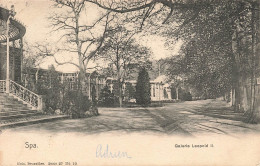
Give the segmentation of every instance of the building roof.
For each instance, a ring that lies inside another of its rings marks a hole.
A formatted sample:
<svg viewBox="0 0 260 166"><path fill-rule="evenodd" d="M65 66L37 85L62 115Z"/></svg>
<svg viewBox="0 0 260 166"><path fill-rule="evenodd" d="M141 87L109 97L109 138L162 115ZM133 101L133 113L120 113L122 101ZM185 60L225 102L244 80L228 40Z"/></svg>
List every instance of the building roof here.
<svg viewBox="0 0 260 166"><path fill-rule="evenodd" d="M10 21L10 31L9 40L12 41L22 38L25 34L26 30L25 26L20 22L17 20L13 18L11 18ZM6 9L5 8L0 6L0 39L0 43L2 43L6 42L7 38L7 36L5 32L6 31L6 27L7 23L6 23L9 16L10 10Z"/></svg>
<svg viewBox="0 0 260 166"><path fill-rule="evenodd" d="M105 78L105 76L100 74L96 71L95 71L91 73L87 72L84 74L87 76L96 77ZM57 73L62 74L74 75L78 75L79 72L67 72L57 71L55 70ZM39 71L41 73L46 73L50 70L47 69L44 69L40 68ZM32 68L30 70L33 72L35 72L39 69L37 68Z"/></svg>
<svg viewBox="0 0 260 166"><path fill-rule="evenodd" d="M165 75L162 75L158 76L155 80L154 78L153 82L157 82L166 83L168 81L168 77Z"/></svg>

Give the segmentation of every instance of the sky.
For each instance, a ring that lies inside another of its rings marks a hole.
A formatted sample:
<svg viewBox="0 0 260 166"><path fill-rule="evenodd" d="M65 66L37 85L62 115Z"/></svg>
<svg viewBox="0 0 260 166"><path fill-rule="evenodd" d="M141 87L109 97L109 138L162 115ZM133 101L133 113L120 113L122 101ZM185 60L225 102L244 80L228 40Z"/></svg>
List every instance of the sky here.
<svg viewBox="0 0 260 166"><path fill-rule="evenodd" d="M34 42L41 43L50 43L55 46L58 36L61 34L50 33L52 29L51 28L49 22L47 18L55 11L51 6L52 2L48 0L0 0L0 4L5 7L9 8L13 4L15 8L16 13L15 18L22 22L26 27L26 33L23 39L30 44L36 43ZM178 53L179 49L180 49L181 43L177 43L173 50L167 50L164 44L164 38L162 37L153 35L153 36L149 35L149 36L142 37L142 40L138 42L152 50L152 59L157 60L173 55ZM64 53L64 52L57 55L57 59L61 61L64 60L64 61L68 60L70 61L77 62L77 58L71 59L71 53ZM68 72L72 72L78 69L72 65L64 65L62 66L58 66L56 69L60 71ZM98 14L98 10L99 10L97 6L91 6L90 10L85 13L88 15L93 15L94 17L88 17L88 19L94 18ZM55 63L52 58L48 58L42 63L41 68L48 68L48 66ZM89 64L91 67L95 65L94 63Z"/></svg>

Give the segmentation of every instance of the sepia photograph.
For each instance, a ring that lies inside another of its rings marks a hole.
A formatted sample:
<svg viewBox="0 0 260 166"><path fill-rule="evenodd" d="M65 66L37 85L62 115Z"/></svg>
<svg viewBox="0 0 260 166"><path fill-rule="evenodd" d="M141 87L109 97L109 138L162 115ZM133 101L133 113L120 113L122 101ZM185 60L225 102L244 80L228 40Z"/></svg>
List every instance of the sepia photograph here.
<svg viewBox="0 0 260 166"><path fill-rule="evenodd" d="M71 166L106 165L175 165L185 166L190 165L260 166L260 0L255 0L0 0L0 166L57 165Z"/></svg>

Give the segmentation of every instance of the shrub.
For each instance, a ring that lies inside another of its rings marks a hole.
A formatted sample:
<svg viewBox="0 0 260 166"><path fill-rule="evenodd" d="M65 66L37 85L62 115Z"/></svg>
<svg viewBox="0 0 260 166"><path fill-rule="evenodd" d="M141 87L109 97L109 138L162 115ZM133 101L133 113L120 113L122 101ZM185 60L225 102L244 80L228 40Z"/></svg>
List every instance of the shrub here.
<svg viewBox="0 0 260 166"><path fill-rule="evenodd" d="M134 99L135 97L135 89L133 85L131 83L127 82L126 85L124 97L125 97L125 101L129 101L130 99Z"/></svg>
<svg viewBox="0 0 260 166"><path fill-rule="evenodd" d="M49 114L53 114L55 111L55 110L59 108L61 103L61 84L58 78L59 75L58 74L55 70L53 66L51 66L48 71L46 76L45 79L39 79L36 84L36 93L37 93L44 96L45 108L45 110L44 111Z"/></svg>
<svg viewBox="0 0 260 166"><path fill-rule="evenodd" d="M150 80L149 75L145 68L142 68L139 73L137 81L136 90L136 103L144 106L148 106L151 102L150 84Z"/></svg>
<svg viewBox="0 0 260 166"><path fill-rule="evenodd" d="M171 89L171 93L172 99L176 99L177 97L176 88L172 87Z"/></svg>
<svg viewBox="0 0 260 166"><path fill-rule="evenodd" d="M185 101L185 93L184 89L180 88L178 88L178 92L179 100Z"/></svg>
<svg viewBox="0 0 260 166"><path fill-rule="evenodd" d="M58 92L52 90L54 89L47 89L45 95L44 94L45 102L45 112L49 114L54 114L55 110L59 108L60 102L61 104L60 93Z"/></svg>
<svg viewBox="0 0 260 166"><path fill-rule="evenodd" d="M88 116L89 115L86 115L87 110L90 115L98 115L98 111L96 105L96 91L94 87L92 90L92 99L94 104L89 100L87 96L83 94L81 90L79 89L73 91L69 89L69 84L68 82L64 82L63 84L60 83L58 71L57 73L52 65L48 70L47 74L39 78L35 85L32 87L35 87L35 92L40 95L43 95L43 101L45 104L45 108L43 111L48 114L54 114L56 109L60 109L62 112L72 116L74 118L79 118Z"/></svg>
<svg viewBox="0 0 260 166"><path fill-rule="evenodd" d="M111 93L111 92L108 87L109 86L105 86L101 91L99 98L99 100L98 104L101 106L106 106L110 107L115 105L115 97L113 93Z"/></svg>
<svg viewBox="0 0 260 166"><path fill-rule="evenodd" d="M81 118L86 117L86 112L89 111L92 105L88 98L89 97L85 95L80 91L69 91L71 92L67 94L70 95L67 98L70 105L68 113L72 115L72 118Z"/></svg>
<svg viewBox="0 0 260 166"><path fill-rule="evenodd" d="M192 101L192 96L190 92L186 92L185 94L184 92L183 100L186 101Z"/></svg>

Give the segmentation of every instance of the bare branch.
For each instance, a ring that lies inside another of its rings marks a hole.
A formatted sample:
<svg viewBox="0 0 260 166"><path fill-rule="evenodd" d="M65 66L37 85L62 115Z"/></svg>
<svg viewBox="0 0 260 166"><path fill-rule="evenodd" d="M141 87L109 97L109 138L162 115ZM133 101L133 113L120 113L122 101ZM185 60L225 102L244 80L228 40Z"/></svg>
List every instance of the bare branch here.
<svg viewBox="0 0 260 166"><path fill-rule="evenodd" d="M167 22L172 15L174 9L186 9L199 10L212 5L210 2L205 2L201 3L199 2L185 3L181 3L177 1L169 0L151 0L151 2L147 3L145 2L147 1L142 1L138 3L137 2L130 6L134 6L135 7L123 6L118 6L114 8L106 6L103 3L102 5L102 1L94 0L84 0L87 2L95 4L101 8L114 12L119 13L126 13L130 12L139 11L143 9L149 8L143 18L141 26L142 24L143 26L143 22L150 16L151 12L156 4L161 4L164 6L166 6L171 9L169 14L167 16L163 22L163 24Z"/></svg>
<svg viewBox="0 0 260 166"><path fill-rule="evenodd" d="M79 28L80 30L78 31L84 31L92 29L106 17L108 17L106 16L110 13L108 11L107 13L94 22L93 24L88 26L86 25L82 26L84 25L79 26Z"/></svg>
<svg viewBox="0 0 260 166"><path fill-rule="evenodd" d="M95 42L96 41L91 41L93 42L90 42L83 53L83 57L85 57L86 53L89 49Z"/></svg>
<svg viewBox="0 0 260 166"><path fill-rule="evenodd" d="M113 8L102 5L101 2L96 1L98 0L85 0L85 1L95 4L100 7L104 9L119 13L126 13L136 11L143 9L144 9L151 6L156 3L156 0L154 0L151 2L150 3L139 6L132 8L128 9L124 7L121 7Z"/></svg>
<svg viewBox="0 0 260 166"><path fill-rule="evenodd" d="M114 19L114 17L111 19L109 19L109 14L107 14L106 17L105 27L103 33L103 34L99 41L99 44L95 50L90 53L87 57L84 57L83 61L85 61L87 59L92 59L95 55L100 49L103 44L104 40L105 39L108 28L109 23ZM86 53L86 50L85 51Z"/></svg>
<svg viewBox="0 0 260 166"><path fill-rule="evenodd" d="M155 6L155 4L154 4L150 6L144 16L142 21L140 29L142 29L143 26L145 21L149 16L151 12L154 8Z"/></svg>
<svg viewBox="0 0 260 166"><path fill-rule="evenodd" d="M77 66L75 67L79 68L81 67L77 64L72 62L73 61L63 62L59 62L54 55L51 55L53 58L56 64L57 63L59 65L71 64L72 65Z"/></svg>
<svg viewBox="0 0 260 166"><path fill-rule="evenodd" d="M166 18L163 22L164 25L169 19L172 15L173 11L173 7L172 6L170 12Z"/></svg>

